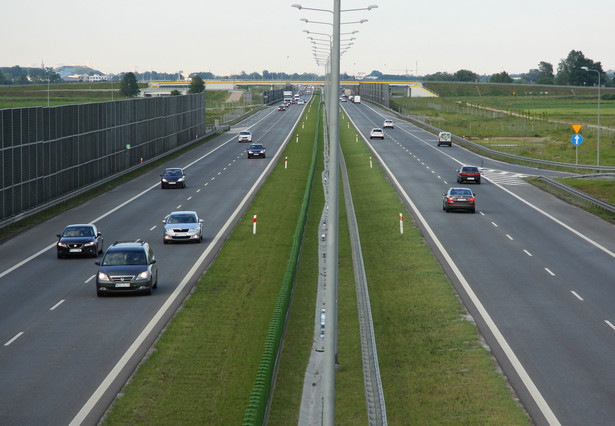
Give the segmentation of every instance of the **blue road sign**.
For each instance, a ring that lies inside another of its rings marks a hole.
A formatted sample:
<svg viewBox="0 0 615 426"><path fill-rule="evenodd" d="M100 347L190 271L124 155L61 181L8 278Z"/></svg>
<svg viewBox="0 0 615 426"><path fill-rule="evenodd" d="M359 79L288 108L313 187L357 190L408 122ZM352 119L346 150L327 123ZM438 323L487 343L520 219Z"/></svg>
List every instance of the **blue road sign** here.
<svg viewBox="0 0 615 426"><path fill-rule="evenodd" d="M572 136L571 140L574 145L579 145L582 143L583 139L582 135L578 134L576 134Z"/></svg>

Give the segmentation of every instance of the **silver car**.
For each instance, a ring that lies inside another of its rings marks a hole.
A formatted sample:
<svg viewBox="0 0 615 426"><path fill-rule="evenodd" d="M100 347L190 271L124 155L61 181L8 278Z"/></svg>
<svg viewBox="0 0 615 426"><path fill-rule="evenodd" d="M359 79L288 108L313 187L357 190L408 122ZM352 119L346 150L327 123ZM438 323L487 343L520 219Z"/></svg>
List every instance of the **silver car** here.
<svg viewBox="0 0 615 426"><path fill-rule="evenodd" d="M199 243L203 240L203 220L198 218L198 214L194 211L175 211L168 215L162 222L164 223L163 240L164 244L174 241L194 242Z"/></svg>

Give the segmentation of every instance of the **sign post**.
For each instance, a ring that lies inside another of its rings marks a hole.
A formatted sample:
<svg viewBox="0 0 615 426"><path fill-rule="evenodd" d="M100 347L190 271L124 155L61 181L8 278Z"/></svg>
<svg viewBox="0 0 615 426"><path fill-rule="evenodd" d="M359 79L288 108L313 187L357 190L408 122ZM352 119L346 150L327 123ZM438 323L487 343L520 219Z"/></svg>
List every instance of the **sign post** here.
<svg viewBox="0 0 615 426"><path fill-rule="evenodd" d="M578 148L581 143L582 143L583 139L582 135L579 134L580 131L582 127L582 124L572 124L572 127L575 133L576 134L572 136L571 141L575 147L576 161L577 166L578 164Z"/></svg>

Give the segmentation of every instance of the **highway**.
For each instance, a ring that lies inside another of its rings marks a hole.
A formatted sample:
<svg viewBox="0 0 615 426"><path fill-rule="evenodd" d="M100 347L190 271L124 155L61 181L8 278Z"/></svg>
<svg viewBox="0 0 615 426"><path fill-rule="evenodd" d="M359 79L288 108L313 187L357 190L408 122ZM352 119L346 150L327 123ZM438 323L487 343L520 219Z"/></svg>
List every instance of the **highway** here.
<svg viewBox="0 0 615 426"><path fill-rule="evenodd" d="M96 424L214 256L272 167L301 116L304 106L294 105L283 113L271 106L255 114L230 131L172 160L158 169L150 171L87 202L35 226L1 245L0 268L0 425L35 425ZM151 244L157 259L159 273L158 288L149 296L97 298L94 283L97 270L94 258L56 259L56 235L72 223L95 223L103 235L106 248L115 241L144 240ZM196 210L205 221L205 241L200 244L162 244L162 220L173 210ZM160 189L160 175L165 167L184 167L187 175L187 187L183 189ZM263 143L267 149L267 159L248 159L245 150L249 144L237 142L237 132L250 129L253 134L253 142Z"/></svg>
<svg viewBox="0 0 615 426"><path fill-rule="evenodd" d="M615 362L612 355L615 351L615 298L612 282L615 271L615 228L598 218L545 193L522 180L521 176L558 174L483 158L456 145L436 147L435 136L366 103L358 104L342 103L344 110L374 151L374 160L382 164L404 200L524 406L536 424L612 424L615 417ZM442 193L452 186L469 186L476 194L476 213L445 213L442 209ZM456 170L462 163L481 167L484 179L482 184L456 184ZM371 127L382 127L384 118L393 118L396 128L385 130L385 140L369 139Z"/></svg>

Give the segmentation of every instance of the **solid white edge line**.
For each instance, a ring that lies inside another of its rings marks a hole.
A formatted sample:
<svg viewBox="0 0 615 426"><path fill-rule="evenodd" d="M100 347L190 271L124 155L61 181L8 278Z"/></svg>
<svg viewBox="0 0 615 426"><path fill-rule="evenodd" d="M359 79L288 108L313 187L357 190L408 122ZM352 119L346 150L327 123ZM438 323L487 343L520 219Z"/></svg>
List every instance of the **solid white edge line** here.
<svg viewBox="0 0 615 426"><path fill-rule="evenodd" d="M294 130L302 116L299 116L292 128L285 141L280 147L271 161L267 166L259 178L250 189L218 233L188 273L146 326L98 387L70 423L69 426L75 426L79 425L86 419L90 412L116 379L129 361L134 355L164 315L181 293L183 289L187 286L198 269L219 241L246 204L256 189L268 174L270 169L274 167L286 146L290 140Z"/></svg>
<svg viewBox="0 0 615 426"><path fill-rule="evenodd" d="M447 263L462 286L470 299L497 341L506 356L549 424L554 425L560 425L559 421L542 395L494 322L458 268L429 225L413 202L400 184L396 177L373 148L370 142L364 138L364 140L371 150L373 155L377 157L381 165L387 172L405 200L406 200Z"/></svg>

